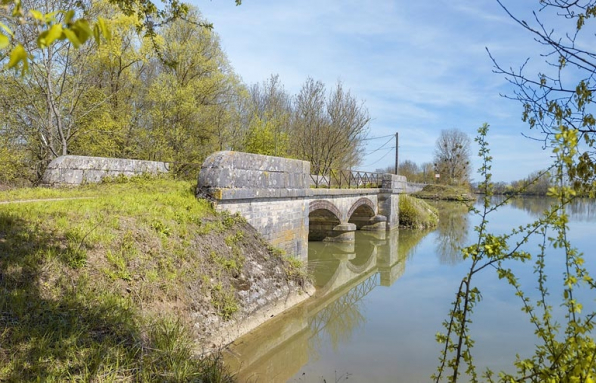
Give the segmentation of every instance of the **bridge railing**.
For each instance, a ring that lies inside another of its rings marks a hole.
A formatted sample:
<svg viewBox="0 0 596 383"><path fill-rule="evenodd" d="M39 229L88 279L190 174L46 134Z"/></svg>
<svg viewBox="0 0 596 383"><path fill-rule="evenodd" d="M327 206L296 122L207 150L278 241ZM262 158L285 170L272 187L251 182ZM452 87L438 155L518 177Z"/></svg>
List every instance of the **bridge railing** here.
<svg viewBox="0 0 596 383"><path fill-rule="evenodd" d="M315 188L380 188L383 181L383 173L379 173L351 170L332 170L325 174L311 174L311 186Z"/></svg>

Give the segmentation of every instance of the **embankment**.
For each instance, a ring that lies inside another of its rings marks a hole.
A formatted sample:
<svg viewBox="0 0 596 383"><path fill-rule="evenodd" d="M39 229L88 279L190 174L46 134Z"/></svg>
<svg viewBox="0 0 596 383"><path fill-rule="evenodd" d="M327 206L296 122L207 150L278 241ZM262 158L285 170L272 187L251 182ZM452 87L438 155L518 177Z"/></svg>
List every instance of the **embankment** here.
<svg viewBox="0 0 596 383"><path fill-rule="evenodd" d="M24 203L7 203L0 206L0 381L60 380L124 380L145 381L184 380L190 377L219 373L217 360L210 364L195 355L213 350L308 295L309 287L303 265L268 246L241 217L216 213L207 201L195 199L193 183L141 177L135 179L79 187L75 189L34 189L0 192L0 201L41 200ZM48 197L62 200L45 201Z"/></svg>

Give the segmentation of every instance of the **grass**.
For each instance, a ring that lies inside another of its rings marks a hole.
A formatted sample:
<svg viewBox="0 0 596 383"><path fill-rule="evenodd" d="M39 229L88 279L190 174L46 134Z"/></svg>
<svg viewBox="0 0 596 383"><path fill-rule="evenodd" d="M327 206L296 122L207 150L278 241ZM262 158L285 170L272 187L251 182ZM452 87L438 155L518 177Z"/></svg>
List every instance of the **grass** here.
<svg viewBox="0 0 596 383"><path fill-rule="evenodd" d="M427 185L420 191L412 194L412 196L422 199L444 200L451 201L472 201L476 199L467 187L446 185L436 184L438 185Z"/></svg>
<svg viewBox="0 0 596 383"><path fill-rule="evenodd" d="M0 192L0 202L25 199L91 197L87 199L0 204L0 381L87 381L102 382L123 381L174 382L195 381L226 382L234 379L224 368L217 354L207 357L197 357L201 352L198 340L214 314L222 321L228 320L243 308L236 292L235 280L242 272L247 258L260 251L265 258L277 259L240 217L216 213L208 202L194 198L193 183L166 179L141 179L83 186L79 189L22 189ZM294 278L292 263L282 258L280 268L290 270L284 278Z"/></svg>
<svg viewBox="0 0 596 383"><path fill-rule="evenodd" d="M404 194L399 196L399 223L401 227L420 229L431 228L437 226L438 222L438 210L424 201Z"/></svg>

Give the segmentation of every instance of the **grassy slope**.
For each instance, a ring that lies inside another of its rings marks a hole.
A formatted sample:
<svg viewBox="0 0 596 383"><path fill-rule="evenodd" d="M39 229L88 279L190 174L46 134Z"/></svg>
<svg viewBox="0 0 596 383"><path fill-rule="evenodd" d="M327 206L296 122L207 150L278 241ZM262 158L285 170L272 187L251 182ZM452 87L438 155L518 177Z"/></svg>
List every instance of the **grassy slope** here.
<svg viewBox="0 0 596 383"><path fill-rule="evenodd" d="M446 185L437 185L427 185L420 191L412 194L413 197L424 199L444 200L453 201L471 201L475 200L475 198L468 188Z"/></svg>
<svg viewBox="0 0 596 383"><path fill-rule="evenodd" d="M216 361L191 357L197 352L194 340L209 336L211 329L243 312L243 303L239 291L251 292L255 283L251 278L251 265L260 264L267 270L275 270L265 277L280 283L299 285L303 277L294 261L286 259L267 247L257 234L239 217L216 214L206 201L196 201L190 182L138 179L131 182L91 185L68 190L28 189L0 192L0 201L43 198L92 197L88 199L0 204L0 381L27 381L39 378L43 381L86 380L101 381L187 381L210 375L213 381L226 381Z"/></svg>
<svg viewBox="0 0 596 383"><path fill-rule="evenodd" d="M399 196L399 223L400 227L419 229L423 229L436 227L438 223L438 218L439 218L437 209L431 206L425 201L415 198L405 194Z"/></svg>

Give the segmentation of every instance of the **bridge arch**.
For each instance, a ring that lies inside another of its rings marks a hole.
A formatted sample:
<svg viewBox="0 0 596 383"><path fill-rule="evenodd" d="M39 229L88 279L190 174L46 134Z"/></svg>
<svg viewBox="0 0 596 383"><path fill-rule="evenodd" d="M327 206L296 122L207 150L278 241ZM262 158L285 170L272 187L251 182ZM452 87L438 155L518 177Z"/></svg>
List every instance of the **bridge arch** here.
<svg viewBox="0 0 596 383"><path fill-rule="evenodd" d="M342 217L341 211L332 203L328 201L324 200L314 200L309 203L309 215L314 212L318 210L325 210L331 213L340 221Z"/></svg>
<svg viewBox="0 0 596 383"><path fill-rule="evenodd" d="M360 229L364 226L369 224L370 220L376 216L376 212L377 208L375 204L368 198L362 197L355 202L351 207L348 212L347 216L348 222L356 224L357 229Z"/></svg>
<svg viewBox="0 0 596 383"><path fill-rule="evenodd" d="M340 210L331 202L323 200L317 200L309 202L309 212L308 216L309 224L308 241L322 241L327 239L333 235L333 229L337 226L341 224L341 219L342 215Z"/></svg>

